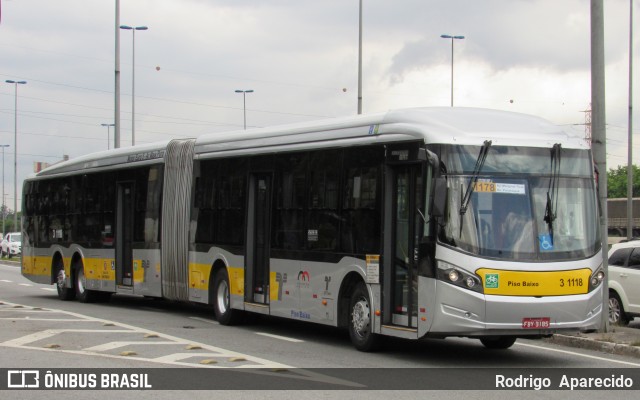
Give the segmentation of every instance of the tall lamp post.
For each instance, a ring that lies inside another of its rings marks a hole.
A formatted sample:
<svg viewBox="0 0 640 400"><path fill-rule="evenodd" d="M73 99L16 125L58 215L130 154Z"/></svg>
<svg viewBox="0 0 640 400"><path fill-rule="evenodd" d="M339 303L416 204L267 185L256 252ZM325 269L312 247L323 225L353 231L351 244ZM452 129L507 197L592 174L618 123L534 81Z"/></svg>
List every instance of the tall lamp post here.
<svg viewBox="0 0 640 400"><path fill-rule="evenodd" d="M246 131L246 94L248 93L252 93L255 91L251 89L248 90L235 90L235 93L242 93L243 95L243 106L244 124L244 128Z"/></svg>
<svg viewBox="0 0 640 400"><path fill-rule="evenodd" d="M4 183L5 169L4 157L5 153L5 148L11 146L9 145L0 145L2 149L2 166L3 164L2 171L3 169L2 176L2 233L4 236L5 230L5 215L6 217L5 209L6 211L5 204L5 187Z"/></svg>
<svg viewBox="0 0 640 400"><path fill-rule="evenodd" d="M632 83L633 73L632 75L633 65L632 61L633 53L633 0L630 0L629 35L629 73L628 114L628 153L627 176L627 239L630 240L633 236L633 166L632 157L633 153L632 149L633 145L632 136L633 108Z"/></svg>
<svg viewBox="0 0 640 400"><path fill-rule="evenodd" d="M134 27L125 25L121 25L119 29L130 30L133 32L132 39L133 37L132 46L132 146L135 146L135 31L140 30L146 30L149 28L146 26L138 26Z"/></svg>
<svg viewBox="0 0 640 400"><path fill-rule="evenodd" d="M456 35L451 35L443 34L439 37L446 39L451 39L451 107L453 107L453 97L454 77L454 40L461 40L465 38L464 36Z"/></svg>
<svg viewBox="0 0 640 400"><path fill-rule="evenodd" d="M28 83L25 81L6 80L6 83L13 84L14 86L14 99L15 97L14 104L14 230L18 229L17 208L17 144L17 91L18 85Z"/></svg>
<svg viewBox="0 0 640 400"><path fill-rule="evenodd" d="M362 0L359 0L359 33L358 56L358 95L357 110L357 114L362 114L362 23L363 25L362 16Z"/></svg>
<svg viewBox="0 0 640 400"><path fill-rule="evenodd" d="M110 124L102 123L101 126L106 127L107 127L108 134L107 141L108 145L108 149L110 149L110 143L109 145L110 139L110 127L115 127L115 124Z"/></svg>

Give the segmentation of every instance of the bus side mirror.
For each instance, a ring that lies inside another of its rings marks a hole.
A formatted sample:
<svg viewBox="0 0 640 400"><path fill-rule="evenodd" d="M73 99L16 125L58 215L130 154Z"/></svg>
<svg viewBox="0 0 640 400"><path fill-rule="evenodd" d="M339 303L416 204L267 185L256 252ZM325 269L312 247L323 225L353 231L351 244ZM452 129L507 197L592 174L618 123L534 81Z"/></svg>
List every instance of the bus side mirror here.
<svg viewBox="0 0 640 400"><path fill-rule="evenodd" d="M444 216L445 209L446 205L447 193L447 184L446 179L442 177L435 178L434 191L433 204L431 213L432 217L440 218Z"/></svg>

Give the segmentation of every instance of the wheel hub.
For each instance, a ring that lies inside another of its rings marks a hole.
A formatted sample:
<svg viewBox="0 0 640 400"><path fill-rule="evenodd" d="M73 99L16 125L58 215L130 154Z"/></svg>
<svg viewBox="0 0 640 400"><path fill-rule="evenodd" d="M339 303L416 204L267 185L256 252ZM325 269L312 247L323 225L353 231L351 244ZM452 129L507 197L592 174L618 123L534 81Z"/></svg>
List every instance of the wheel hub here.
<svg viewBox="0 0 640 400"><path fill-rule="evenodd" d="M58 271L57 278L57 285L59 289L64 289L66 286L66 275L64 269L62 269Z"/></svg>
<svg viewBox="0 0 640 400"><path fill-rule="evenodd" d="M368 302L365 300L360 300L354 305L352 315L352 321L355 332L360 336L363 336L367 331L368 327L370 323L370 310Z"/></svg>
<svg viewBox="0 0 640 400"><path fill-rule="evenodd" d="M217 303L220 311L223 315L229 307L229 301L230 303L229 294L229 288L226 281L221 281L218 287L217 294Z"/></svg>
<svg viewBox="0 0 640 400"><path fill-rule="evenodd" d="M609 301L609 320L611 323L615 323L619 322L621 314L621 311L619 302L614 298L610 298Z"/></svg>

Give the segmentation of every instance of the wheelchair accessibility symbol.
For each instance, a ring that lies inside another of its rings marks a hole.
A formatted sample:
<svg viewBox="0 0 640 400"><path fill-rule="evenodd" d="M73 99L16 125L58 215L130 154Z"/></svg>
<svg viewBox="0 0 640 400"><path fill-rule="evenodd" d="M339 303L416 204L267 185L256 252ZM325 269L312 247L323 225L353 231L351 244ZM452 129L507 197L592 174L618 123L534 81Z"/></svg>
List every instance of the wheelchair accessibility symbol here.
<svg viewBox="0 0 640 400"><path fill-rule="evenodd" d="M554 248L552 240L551 235L547 234L541 234L543 235L539 235L540 249L543 251L550 251Z"/></svg>

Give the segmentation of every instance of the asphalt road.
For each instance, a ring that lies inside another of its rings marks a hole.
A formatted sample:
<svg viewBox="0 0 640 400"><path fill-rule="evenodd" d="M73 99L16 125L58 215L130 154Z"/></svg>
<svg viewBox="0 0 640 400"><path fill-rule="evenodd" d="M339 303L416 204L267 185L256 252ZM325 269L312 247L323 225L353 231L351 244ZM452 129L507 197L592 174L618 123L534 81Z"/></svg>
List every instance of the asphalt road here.
<svg viewBox="0 0 640 400"><path fill-rule="evenodd" d="M383 351L376 353L360 353L353 348L345 331L318 325L265 317L253 317L245 324L233 327L220 326L213 318L210 308L133 296L114 295L109 303L86 304L58 300L53 286L35 284L22 277L16 264L0 263L0 369L113 368L208 368L223 367L264 371L279 375L271 380L285 382L275 390L235 390L224 392L224 398L316 398L320 395L326 398L423 398L425 393L399 389L415 388L414 382L393 381L393 391L348 390L367 380L352 379L354 371L366 371L374 388L373 375L362 368L375 368L378 374L381 368L425 369L425 374L439 376L450 371L455 375L462 368L484 371L488 368L559 368L566 371L575 368L639 368L639 359L559 346L539 341L519 340L509 351L486 350L477 340L459 339L412 341L388 340ZM134 392L137 399L183 398L186 393L191 398L204 398L209 391L182 391L158 390L129 392L117 391L12 391L10 398L68 397L99 398L123 398ZM430 392L428 398L503 398L507 399L540 397L570 399L577 392L557 391L502 391L440 390ZM629 391L584 391L580 398L624 398L629 398ZM265 379L264 374L246 373L228 378L240 387ZM473 377L466 373L461 376L460 388ZM350 391L323 390L328 387Z"/></svg>

